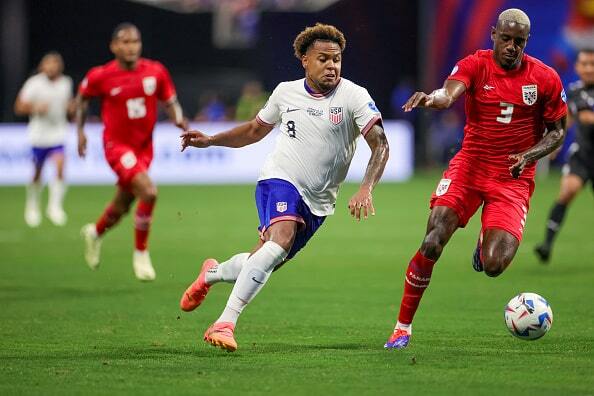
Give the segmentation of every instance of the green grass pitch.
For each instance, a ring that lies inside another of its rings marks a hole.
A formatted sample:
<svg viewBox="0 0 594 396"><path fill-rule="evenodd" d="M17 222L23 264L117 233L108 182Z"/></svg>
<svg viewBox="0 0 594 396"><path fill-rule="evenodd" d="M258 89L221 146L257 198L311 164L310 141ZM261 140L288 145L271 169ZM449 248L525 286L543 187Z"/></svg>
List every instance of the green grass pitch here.
<svg viewBox="0 0 594 396"><path fill-rule="evenodd" d="M345 206L356 185L342 187L336 212L302 252L274 276L240 318L236 334L240 349L232 355L203 343L202 332L220 314L232 286L224 284L214 286L202 307L190 314L182 313L177 306L181 293L194 278L204 257L224 259L237 252L249 250L257 241L257 216L253 201L253 186L161 186L151 239L151 252L158 278L153 284L135 281L131 266L133 232L130 216L105 237L101 268L94 273L84 265L79 229L85 223L95 219L113 193L113 187L71 187L67 197L68 226L56 229L46 219L39 229L27 229L22 218L24 188L0 188L0 394L304 394L550 394L594 394L594 213L590 188L581 194L570 210L549 266L538 264L531 250L542 235L545 219L558 187L558 174L537 183L523 244L510 268L496 280L472 271L470 260L477 239L480 215L453 237L435 269L432 281L418 312L411 346L405 351L384 351L383 346L394 324L400 300L405 266L420 244L428 215L427 200L439 177L434 172L401 184L380 184L374 194L377 216L360 224L350 218ZM521 291L538 292L550 301L555 316L552 330L542 339L531 343L513 338L504 326L503 307L512 296Z"/></svg>

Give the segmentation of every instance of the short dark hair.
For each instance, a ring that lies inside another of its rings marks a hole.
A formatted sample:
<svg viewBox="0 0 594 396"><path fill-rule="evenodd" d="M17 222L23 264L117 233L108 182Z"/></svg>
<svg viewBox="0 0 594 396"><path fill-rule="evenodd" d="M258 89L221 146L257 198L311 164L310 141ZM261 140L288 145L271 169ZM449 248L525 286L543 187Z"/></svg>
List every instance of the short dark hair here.
<svg viewBox="0 0 594 396"><path fill-rule="evenodd" d="M306 27L303 31L298 34L293 43L294 53L299 60L306 53L309 48L316 40L331 41L336 43L340 46L341 52L346 48L346 40L343 33L334 26L320 23L316 23L316 25L312 27Z"/></svg>
<svg viewBox="0 0 594 396"><path fill-rule="evenodd" d="M578 50L577 55L582 54L580 53L589 54L594 54L594 48L582 48Z"/></svg>
<svg viewBox="0 0 594 396"><path fill-rule="evenodd" d="M42 61L47 58L52 57L58 58L59 60L63 62L63 58L61 54L57 51L55 50L51 50L47 52L42 56L41 61Z"/></svg>
<svg viewBox="0 0 594 396"><path fill-rule="evenodd" d="M137 26L130 22L122 22L115 27L112 33L111 40L116 40L120 32L124 30L133 29L137 30L140 35L140 31Z"/></svg>

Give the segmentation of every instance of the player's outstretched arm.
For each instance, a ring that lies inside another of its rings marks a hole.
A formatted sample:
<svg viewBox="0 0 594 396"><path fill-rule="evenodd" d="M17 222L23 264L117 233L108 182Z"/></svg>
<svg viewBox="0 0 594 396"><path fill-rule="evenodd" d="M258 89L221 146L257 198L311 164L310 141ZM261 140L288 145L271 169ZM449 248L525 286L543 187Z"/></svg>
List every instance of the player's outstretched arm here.
<svg viewBox="0 0 594 396"><path fill-rule="evenodd" d="M548 132L545 135L537 144L522 153L510 155L509 160L514 162L512 166L509 169L513 178L518 178L524 170L525 166L553 152L562 145L566 134L566 116L552 123L549 122L545 123Z"/></svg>
<svg viewBox="0 0 594 396"><path fill-rule="evenodd" d="M78 140L78 153L81 158L84 158L86 154L86 150L87 140L84 130L84 126L86 121L88 109L89 98L86 98L79 93L75 99L75 122L77 130Z"/></svg>
<svg viewBox="0 0 594 396"><path fill-rule="evenodd" d="M181 151L190 146L194 147L203 148L211 146L221 146L235 148L241 147L258 142L268 134L275 126L262 125L255 120L244 123L224 132L211 136L209 136L199 131L191 130L186 132L181 135Z"/></svg>
<svg viewBox="0 0 594 396"><path fill-rule="evenodd" d="M362 184L357 192L349 201L348 207L352 216L359 220L362 214L364 219L368 219L368 214L375 215L375 209L373 205L372 193L373 189L382 176L386 164L389 157L389 145L383 129L381 125L376 124L366 133L365 138L371 150L371 155Z"/></svg>
<svg viewBox="0 0 594 396"><path fill-rule="evenodd" d="M188 130L189 128L188 120L183 116L183 111L181 106L176 96L174 96L165 103L165 110L169 118L176 126L184 131Z"/></svg>
<svg viewBox="0 0 594 396"><path fill-rule="evenodd" d="M415 92L402 107L405 112L409 112L416 107L421 107L437 109L444 109L448 108L465 92L466 88L465 84L460 81L454 80L446 80L444 84L443 88L438 89L429 94L422 92Z"/></svg>

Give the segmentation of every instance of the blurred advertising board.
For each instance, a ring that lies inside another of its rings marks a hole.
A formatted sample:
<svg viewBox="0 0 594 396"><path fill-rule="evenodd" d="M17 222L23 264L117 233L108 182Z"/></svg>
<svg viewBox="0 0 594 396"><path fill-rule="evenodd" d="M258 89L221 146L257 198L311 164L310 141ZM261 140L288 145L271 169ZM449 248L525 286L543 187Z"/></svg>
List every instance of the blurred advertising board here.
<svg viewBox="0 0 594 396"><path fill-rule="evenodd" d="M212 147L205 149L187 149L184 153L180 152L180 130L168 123L158 123L154 133L154 158L150 171L151 177L159 184L209 184L254 183L257 179L260 168L275 145L277 129L258 143L239 149ZM77 138L73 127L68 135L65 149L66 155L66 179L69 184L115 184L115 177L104 158L102 140L102 124L88 124L86 130L88 141L86 159L80 159L77 154ZM32 176L31 150L28 142L25 124L0 124L0 185L19 185L26 184ZM384 121L384 126L390 145L390 158L383 176L383 181L403 181L409 178L413 171L413 129L409 123L402 121ZM369 148L361 137L346 180L358 182L362 179L370 154ZM192 128L211 134L233 127L234 123L193 123ZM44 180L55 171L49 163L44 172Z"/></svg>

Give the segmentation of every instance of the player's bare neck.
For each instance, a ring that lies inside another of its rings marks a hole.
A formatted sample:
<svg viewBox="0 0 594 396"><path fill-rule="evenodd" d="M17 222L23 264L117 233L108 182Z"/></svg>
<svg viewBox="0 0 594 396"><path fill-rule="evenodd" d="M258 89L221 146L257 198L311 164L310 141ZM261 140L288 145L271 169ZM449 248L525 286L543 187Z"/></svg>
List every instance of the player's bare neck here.
<svg viewBox="0 0 594 396"><path fill-rule="evenodd" d="M312 93L319 94L323 94L328 91L325 91L314 82L311 78L307 77L306 78L306 82L305 80L306 88Z"/></svg>
<svg viewBox="0 0 594 396"><path fill-rule="evenodd" d="M310 94L315 95L324 95L324 96L334 90L338 84L338 83L332 87L326 88L321 87L321 86L309 77L306 77L304 85L305 85L305 88Z"/></svg>

